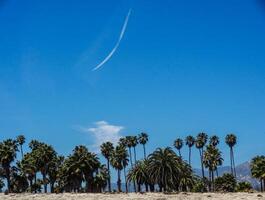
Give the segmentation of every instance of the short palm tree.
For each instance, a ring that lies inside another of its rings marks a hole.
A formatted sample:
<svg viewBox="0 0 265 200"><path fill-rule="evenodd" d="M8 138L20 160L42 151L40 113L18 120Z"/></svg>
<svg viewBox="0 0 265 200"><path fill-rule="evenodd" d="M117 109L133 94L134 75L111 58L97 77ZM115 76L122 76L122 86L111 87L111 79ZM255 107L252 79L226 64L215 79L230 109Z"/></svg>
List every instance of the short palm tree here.
<svg viewBox="0 0 265 200"><path fill-rule="evenodd" d="M146 159L146 150L145 146L148 141L148 134L147 133L143 133L142 131L142 133L138 135L138 142L143 145L144 155L144 159Z"/></svg>
<svg viewBox="0 0 265 200"><path fill-rule="evenodd" d="M195 138L193 136L189 135L190 136L187 136L185 140L186 142L186 144L189 148L189 165L191 165L191 149L193 146L195 142Z"/></svg>
<svg viewBox="0 0 265 200"><path fill-rule="evenodd" d="M17 141L10 139L8 139L1 142L0 143L0 163L5 173L5 177L7 181L7 188L10 193L11 191L11 163L15 160L16 156L16 152L18 151L17 145Z"/></svg>
<svg viewBox="0 0 265 200"><path fill-rule="evenodd" d="M158 184L161 192L164 191L164 192L178 189L179 185L176 183L179 183L181 179L182 161L170 147L166 147L168 148L157 148L153 153L149 155L148 161L147 171L149 175L149 177L154 183Z"/></svg>
<svg viewBox="0 0 265 200"><path fill-rule="evenodd" d="M233 149L237 142L237 137L233 134L230 134L226 135L225 141L228 146L229 146L230 150L230 160L231 170L231 174L235 176L236 178L236 171L234 157L234 151Z"/></svg>
<svg viewBox="0 0 265 200"><path fill-rule="evenodd" d="M108 178L108 191L111 192L111 183L110 168L110 157L113 152L114 148L113 144L110 142L106 142L104 143L100 146L102 155L106 158L107 162L107 167L109 175Z"/></svg>
<svg viewBox="0 0 265 200"><path fill-rule="evenodd" d="M260 189L262 193L264 191L265 183L265 156L258 156L254 157L251 161L250 168L251 166L251 173L253 177L260 180Z"/></svg>
<svg viewBox="0 0 265 200"><path fill-rule="evenodd" d="M144 161L138 161L134 166L129 172L127 176L127 181L131 181L136 182L138 187L137 190L139 192L141 192L141 185L149 183L148 182L148 178L147 169Z"/></svg>
<svg viewBox="0 0 265 200"><path fill-rule="evenodd" d="M177 138L174 142L174 146L178 151L180 158L181 156L181 149L183 146L183 140L179 138Z"/></svg>

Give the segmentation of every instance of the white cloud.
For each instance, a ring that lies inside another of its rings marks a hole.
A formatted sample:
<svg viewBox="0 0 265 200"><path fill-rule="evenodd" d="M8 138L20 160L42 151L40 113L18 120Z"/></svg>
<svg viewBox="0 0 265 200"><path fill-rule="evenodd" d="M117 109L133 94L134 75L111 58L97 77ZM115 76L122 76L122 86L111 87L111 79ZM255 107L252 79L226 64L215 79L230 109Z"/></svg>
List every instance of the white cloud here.
<svg viewBox="0 0 265 200"><path fill-rule="evenodd" d="M88 127L90 128L83 127L79 127L81 131L88 134L92 136L93 140L93 144L91 146L93 151L99 152L100 148L100 146L103 142L107 142L107 141L117 144L121 136L120 132L125 128L122 126L120 126L112 125L105 121L99 121L94 123L95 127Z"/></svg>

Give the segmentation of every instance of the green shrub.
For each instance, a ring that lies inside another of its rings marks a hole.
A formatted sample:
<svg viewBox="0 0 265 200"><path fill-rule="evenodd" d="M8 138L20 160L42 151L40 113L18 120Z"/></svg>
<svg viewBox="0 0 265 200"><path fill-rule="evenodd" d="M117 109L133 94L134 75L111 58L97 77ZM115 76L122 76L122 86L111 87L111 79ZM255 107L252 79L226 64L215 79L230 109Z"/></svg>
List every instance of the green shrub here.
<svg viewBox="0 0 265 200"><path fill-rule="evenodd" d="M251 183L245 181L243 182L239 182L236 187L236 191L239 192L248 192L252 190L252 187Z"/></svg>
<svg viewBox="0 0 265 200"><path fill-rule="evenodd" d="M195 179L195 182L192 189L192 192L203 193L203 192L207 192L207 189L208 181L206 178L204 179L197 178L199 179Z"/></svg>
<svg viewBox="0 0 265 200"><path fill-rule="evenodd" d="M215 179L215 190L219 192L235 192L236 186L236 180L234 176L230 174L222 174L224 175Z"/></svg>

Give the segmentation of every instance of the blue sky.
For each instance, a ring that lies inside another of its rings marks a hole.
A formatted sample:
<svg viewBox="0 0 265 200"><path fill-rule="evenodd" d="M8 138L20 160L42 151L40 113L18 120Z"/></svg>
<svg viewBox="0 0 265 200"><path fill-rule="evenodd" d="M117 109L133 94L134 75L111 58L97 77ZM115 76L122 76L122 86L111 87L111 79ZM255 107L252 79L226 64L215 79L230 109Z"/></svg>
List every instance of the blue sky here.
<svg viewBox="0 0 265 200"><path fill-rule="evenodd" d="M178 137L184 137L189 134L195 135L203 130L210 135L217 134L223 139L227 133L234 132L238 137L238 144L236 148L236 163L244 162L257 154L265 154L264 141L265 129L264 125L265 113L265 7L257 0L225 0L221 1L201 0L175 1L171 0L143 1L137 0L125 1L80 1L58 0L35 1L1 0L0 6L0 139L12 137L22 133L30 140L34 138L52 144L60 154L68 155L76 144L84 144L92 149L99 141L109 138L116 138L121 135L137 134L145 130L151 137L147 148L149 152L160 146L172 145L173 140ZM106 57L116 43L127 12L131 7L132 11L124 38L112 58L100 70L92 71L95 66ZM223 141L220 146L225 156L225 164L229 164L227 149ZM193 164L199 167L198 153L194 148ZM182 154L187 155L187 148L185 147ZM137 151L142 154L140 146Z"/></svg>

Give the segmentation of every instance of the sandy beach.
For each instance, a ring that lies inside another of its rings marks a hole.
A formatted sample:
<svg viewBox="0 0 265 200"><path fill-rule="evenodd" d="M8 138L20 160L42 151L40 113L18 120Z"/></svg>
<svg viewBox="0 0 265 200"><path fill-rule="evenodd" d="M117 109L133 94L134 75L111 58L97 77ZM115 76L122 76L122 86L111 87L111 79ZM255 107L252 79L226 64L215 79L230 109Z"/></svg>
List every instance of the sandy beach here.
<svg viewBox="0 0 265 200"><path fill-rule="evenodd" d="M202 193L204 194L198 193L184 193L168 195L163 194L159 193L137 194L132 193L128 194L75 194L66 193L62 194L10 194L8 195L0 194L0 199L3 200L55 200L59 199L64 200L166 200L170 199L181 200L201 200L205 199L214 200L254 200L256 199L261 200L265 200L265 194L259 193Z"/></svg>

